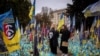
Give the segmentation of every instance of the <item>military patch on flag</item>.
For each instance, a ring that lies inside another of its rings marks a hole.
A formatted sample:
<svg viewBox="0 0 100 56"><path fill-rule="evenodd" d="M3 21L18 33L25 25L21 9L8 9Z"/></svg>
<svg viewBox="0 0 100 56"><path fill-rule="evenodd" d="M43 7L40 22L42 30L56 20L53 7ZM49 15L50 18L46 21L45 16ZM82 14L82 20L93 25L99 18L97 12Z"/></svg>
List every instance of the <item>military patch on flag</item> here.
<svg viewBox="0 0 100 56"><path fill-rule="evenodd" d="M5 35L9 41L10 40L13 39L14 35L15 37L15 31L16 33L15 28L15 24L13 23L4 23L3 26L3 28Z"/></svg>
<svg viewBox="0 0 100 56"><path fill-rule="evenodd" d="M8 52L12 52L16 50L20 49L20 35L19 26L17 20L15 21L13 17L12 10L9 10L9 11L5 13L0 15L0 25L1 23L0 28L1 32L3 37L2 38L3 43L4 41L5 47L8 51Z"/></svg>

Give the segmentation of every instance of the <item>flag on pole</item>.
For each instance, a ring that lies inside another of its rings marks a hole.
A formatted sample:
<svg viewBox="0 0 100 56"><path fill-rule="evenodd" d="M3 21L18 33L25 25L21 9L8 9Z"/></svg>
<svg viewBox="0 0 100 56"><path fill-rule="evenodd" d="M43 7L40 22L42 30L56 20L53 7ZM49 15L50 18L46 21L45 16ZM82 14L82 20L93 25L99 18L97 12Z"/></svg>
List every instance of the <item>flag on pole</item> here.
<svg viewBox="0 0 100 56"><path fill-rule="evenodd" d="M40 31L40 24L41 23L37 24L37 30Z"/></svg>
<svg viewBox="0 0 100 56"><path fill-rule="evenodd" d="M35 14L35 6L36 0L31 0L32 7L31 5L29 16L31 20L30 23L31 28L36 28L36 19L34 18Z"/></svg>
<svg viewBox="0 0 100 56"><path fill-rule="evenodd" d="M94 33L95 28L94 30L95 25L96 27L97 20L96 22L97 17L95 17L91 27L90 30L90 32Z"/></svg>
<svg viewBox="0 0 100 56"><path fill-rule="evenodd" d="M75 16L74 14L72 21L72 29L76 28L75 27Z"/></svg>
<svg viewBox="0 0 100 56"><path fill-rule="evenodd" d="M17 20L16 23L13 17L12 10L9 10L9 11L5 13L0 15L0 22L1 26L0 24L0 29L2 33L4 44L5 42L5 47L7 48L8 52L12 52L16 50L20 49L20 33L19 26Z"/></svg>
<svg viewBox="0 0 100 56"><path fill-rule="evenodd" d="M21 26L21 30L19 31L21 31L21 35L25 34L24 33L23 28L23 26Z"/></svg>
<svg viewBox="0 0 100 56"><path fill-rule="evenodd" d="M33 2L31 7L30 10L29 14L29 18L32 19L35 14L35 1L37 0L31 0L31 2Z"/></svg>
<svg viewBox="0 0 100 56"><path fill-rule="evenodd" d="M98 1L92 5L90 10L92 13L96 12L100 12L100 0Z"/></svg>
<svg viewBox="0 0 100 56"><path fill-rule="evenodd" d="M68 16L67 23L68 30L70 30L71 20L70 21L70 16Z"/></svg>
<svg viewBox="0 0 100 56"><path fill-rule="evenodd" d="M98 15L97 24L97 29L100 25L100 17Z"/></svg>
<svg viewBox="0 0 100 56"><path fill-rule="evenodd" d="M98 15L97 26L96 24L97 30L97 34L99 42L100 40L100 17Z"/></svg>
<svg viewBox="0 0 100 56"><path fill-rule="evenodd" d="M84 30L83 26L84 27L82 22L80 29L79 38L80 36L80 41L82 41L84 37L83 36L83 28Z"/></svg>
<svg viewBox="0 0 100 56"><path fill-rule="evenodd" d="M71 33L74 29L75 27L75 13L73 17L72 18L72 22L70 17L69 15L68 20L69 24L68 25L68 29L70 27L69 31L70 30Z"/></svg>
<svg viewBox="0 0 100 56"><path fill-rule="evenodd" d="M92 5L89 5L89 6L85 8L82 12L83 12L85 17L92 16L91 13L90 9Z"/></svg>
<svg viewBox="0 0 100 56"><path fill-rule="evenodd" d="M64 24L64 14L62 12L60 19L58 23L58 25L57 29L60 30L60 29Z"/></svg>
<svg viewBox="0 0 100 56"><path fill-rule="evenodd" d="M80 31L82 34L84 33L82 33L84 28L83 29L84 26L82 22Z"/></svg>
<svg viewBox="0 0 100 56"><path fill-rule="evenodd" d="M90 5L84 10L83 11L85 17L94 16L99 16L100 14L100 0L98 1L97 2Z"/></svg>
<svg viewBox="0 0 100 56"><path fill-rule="evenodd" d="M32 18L33 14L32 16L34 8L35 7L31 6L29 14L29 18L32 19Z"/></svg>
<svg viewBox="0 0 100 56"><path fill-rule="evenodd" d="M33 34L32 33L34 28L36 30L36 19L34 18L35 14L35 4L36 0L30 0L32 5L30 11L29 16L31 20L29 23L31 31L30 32L30 40L33 40ZM36 31L34 32L36 33Z"/></svg>
<svg viewBox="0 0 100 56"><path fill-rule="evenodd" d="M96 26L97 18L98 17L95 17L92 25L95 26Z"/></svg>

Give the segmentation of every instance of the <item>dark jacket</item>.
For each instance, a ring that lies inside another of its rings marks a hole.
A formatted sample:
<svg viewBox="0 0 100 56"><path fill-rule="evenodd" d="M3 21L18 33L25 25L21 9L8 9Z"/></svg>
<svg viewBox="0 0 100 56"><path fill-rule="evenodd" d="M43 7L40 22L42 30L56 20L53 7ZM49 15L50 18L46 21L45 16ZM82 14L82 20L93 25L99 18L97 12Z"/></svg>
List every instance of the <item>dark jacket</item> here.
<svg viewBox="0 0 100 56"><path fill-rule="evenodd" d="M61 29L60 34L62 34L61 39L61 41L65 41L68 42L68 40L70 37L70 31Z"/></svg>
<svg viewBox="0 0 100 56"><path fill-rule="evenodd" d="M59 32L56 30L53 29L49 32L50 36L49 34L50 42L50 47L51 51L53 54L57 54L57 52L58 40Z"/></svg>
<svg viewBox="0 0 100 56"><path fill-rule="evenodd" d="M50 39L50 45L54 46L58 46L58 42L59 32L56 30L53 29L49 32L52 32L53 35L52 36Z"/></svg>
<svg viewBox="0 0 100 56"><path fill-rule="evenodd" d="M60 49L63 53L68 53L68 47L64 46L62 46L62 43L63 41L68 42L68 40L70 37L70 31L62 29L61 28L60 34L62 34L61 38Z"/></svg>

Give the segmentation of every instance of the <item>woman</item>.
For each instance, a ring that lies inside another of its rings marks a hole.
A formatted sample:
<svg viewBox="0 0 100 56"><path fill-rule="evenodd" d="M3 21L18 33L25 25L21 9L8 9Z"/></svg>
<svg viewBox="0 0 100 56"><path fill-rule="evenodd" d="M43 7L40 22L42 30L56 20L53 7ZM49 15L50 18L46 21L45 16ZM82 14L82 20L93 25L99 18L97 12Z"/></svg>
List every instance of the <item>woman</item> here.
<svg viewBox="0 0 100 56"><path fill-rule="evenodd" d="M60 50L62 51L63 55L61 56L67 56L68 50L68 40L70 37L70 33L65 25L63 25L61 30L60 31L61 36L62 34L61 39Z"/></svg>
<svg viewBox="0 0 100 56"><path fill-rule="evenodd" d="M51 51L55 56L57 53L58 40L59 32L55 29L57 28L52 28L49 33L50 43L50 47Z"/></svg>

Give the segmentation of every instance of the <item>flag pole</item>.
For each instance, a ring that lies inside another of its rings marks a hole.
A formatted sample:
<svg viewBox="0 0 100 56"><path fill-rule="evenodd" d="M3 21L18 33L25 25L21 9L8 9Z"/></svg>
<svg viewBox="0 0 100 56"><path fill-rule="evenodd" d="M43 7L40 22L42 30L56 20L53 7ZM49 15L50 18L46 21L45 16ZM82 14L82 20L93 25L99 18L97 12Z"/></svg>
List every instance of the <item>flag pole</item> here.
<svg viewBox="0 0 100 56"><path fill-rule="evenodd" d="M35 31L34 35L34 39L33 37L32 41L33 53L33 56L36 54L37 48L36 49L37 45L37 40L36 42L37 38L37 23L35 17L35 11L36 7L35 9L36 1L37 0L34 0L33 3L32 7L33 6L34 6L33 11L33 13L31 21L34 19L35 20L34 23L34 27L32 27L32 31L33 29Z"/></svg>
<svg viewBox="0 0 100 56"><path fill-rule="evenodd" d="M34 49L35 45L34 43L35 43L34 39L36 38L35 35L36 35L35 26L36 28L35 23L36 22L35 15L35 6L36 0L31 0L32 4L31 2L32 5L29 16L30 18L30 27L31 31L30 34L32 34L32 39L31 37L32 43L32 49L31 54L35 55L34 54L34 51L35 47ZM33 27L32 25L33 23ZM34 20L35 20L35 21L34 22ZM35 32L35 33L34 34L34 32Z"/></svg>

